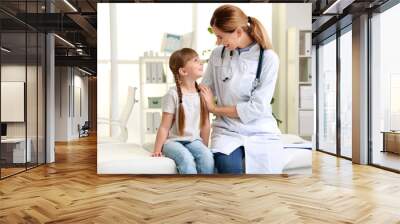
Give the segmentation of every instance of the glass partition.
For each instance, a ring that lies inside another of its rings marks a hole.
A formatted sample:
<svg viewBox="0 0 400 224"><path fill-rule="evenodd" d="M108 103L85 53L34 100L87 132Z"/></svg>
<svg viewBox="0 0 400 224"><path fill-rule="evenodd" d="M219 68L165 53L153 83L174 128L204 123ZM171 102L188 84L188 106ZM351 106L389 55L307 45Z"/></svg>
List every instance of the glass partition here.
<svg viewBox="0 0 400 224"><path fill-rule="evenodd" d="M26 86L27 70L26 62L27 58L26 37L26 32L4 33L1 34L1 85L1 121L2 127L1 152L2 169L0 174L4 177L26 170L26 162L30 162L31 154L29 149L30 141L27 145L26 104L26 96L27 84Z"/></svg>
<svg viewBox="0 0 400 224"><path fill-rule="evenodd" d="M37 166L37 165L45 163L45 63L46 57L45 46L46 42L44 34L32 27L18 20L7 14L0 12L0 38L1 54L0 59L1 103L0 107L1 129L0 160L0 178L4 178ZM21 13L39 13L43 12L44 1L31 1L33 2L20 1L16 12ZM11 6L12 3L1 2L0 6Z"/></svg>

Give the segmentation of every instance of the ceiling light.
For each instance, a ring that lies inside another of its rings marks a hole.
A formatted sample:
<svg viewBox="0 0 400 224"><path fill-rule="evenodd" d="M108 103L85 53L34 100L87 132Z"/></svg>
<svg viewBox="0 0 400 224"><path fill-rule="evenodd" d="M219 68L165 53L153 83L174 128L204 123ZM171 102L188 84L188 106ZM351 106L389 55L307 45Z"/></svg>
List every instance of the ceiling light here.
<svg viewBox="0 0 400 224"><path fill-rule="evenodd" d="M322 14L342 14L344 9L346 8L354 2L356 0L337 0L327 8Z"/></svg>
<svg viewBox="0 0 400 224"><path fill-rule="evenodd" d="M64 0L64 1L73 11L78 12L78 10L69 2L67 1L69 0Z"/></svg>
<svg viewBox="0 0 400 224"><path fill-rule="evenodd" d="M6 48L2 47L1 46L1 51L3 51L7 53L10 53L12 51Z"/></svg>
<svg viewBox="0 0 400 224"><path fill-rule="evenodd" d="M90 75L88 76L92 76L92 74L87 71L82 69L78 67L78 71L79 70L84 73Z"/></svg>
<svg viewBox="0 0 400 224"><path fill-rule="evenodd" d="M68 45L74 48L75 48L75 45L74 45L65 39L60 36L56 34L54 34L55 36L56 37Z"/></svg>

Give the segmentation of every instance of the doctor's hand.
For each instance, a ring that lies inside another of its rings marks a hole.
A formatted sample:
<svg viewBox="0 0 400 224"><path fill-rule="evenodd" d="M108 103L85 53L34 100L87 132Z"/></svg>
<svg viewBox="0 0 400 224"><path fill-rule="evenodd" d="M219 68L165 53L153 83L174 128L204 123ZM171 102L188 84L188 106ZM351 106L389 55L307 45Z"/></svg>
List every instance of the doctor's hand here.
<svg viewBox="0 0 400 224"><path fill-rule="evenodd" d="M204 85L200 84L199 86L201 93L201 95L205 101L206 105L207 105L207 109L211 112L213 112L216 106L215 106L213 93L212 92L210 88Z"/></svg>

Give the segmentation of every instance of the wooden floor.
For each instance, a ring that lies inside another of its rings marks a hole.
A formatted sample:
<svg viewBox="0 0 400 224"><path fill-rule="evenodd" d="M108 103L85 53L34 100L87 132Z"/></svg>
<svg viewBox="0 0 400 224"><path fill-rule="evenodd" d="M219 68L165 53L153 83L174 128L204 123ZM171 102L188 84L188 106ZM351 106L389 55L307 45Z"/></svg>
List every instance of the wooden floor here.
<svg viewBox="0 0 400 224"><path fill-rule="evenodd" d="M400 170L400 154L397 154L389 152L382 152L379 150L375 150L373 156L373 163L379 165L386 167L388 167L396 170Z"/></svg>
<svg viewBox="0 0 400 224"><path fill-rule="evenodd" d="M56 144L56 163L40 167L0 181L0 223L173 223L374 223L400 223L400 175L369 166L352 165L350 161L340 159L318 152L314 154L313 172L312 176L286 176L260 175L231 177L233 176L214 176L210 177L200 176L97 176L96 171L96 145L95 138L91 137L78 142L72 142L68 144Z"/></svg>
<svg viewBox="0 0 400 224"><path fill-rule="evenodd" d="M1 168L1 176L2 178L5 177L21 172L26 170L26 168L24 167L22 168Z"/></svg>

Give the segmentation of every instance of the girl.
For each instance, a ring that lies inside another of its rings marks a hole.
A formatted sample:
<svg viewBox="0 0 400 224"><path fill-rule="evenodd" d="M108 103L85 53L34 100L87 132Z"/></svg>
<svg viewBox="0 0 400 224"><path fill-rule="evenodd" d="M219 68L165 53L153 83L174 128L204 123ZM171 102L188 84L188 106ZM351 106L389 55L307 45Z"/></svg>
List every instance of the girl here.
<svg viewBox="0 0 400 224"><path fill-rule="evenodd" d="M223 45L213 50L203 81L204 86L200 87L209 111L217 115L217 119L213 122L213 130L211 140L211 148L214 152L215 166L220 173L231 173L235 174L248 173L281 173L286 160L280 137L280 131L272 114L270 103L274 92L279 64L279 58L273 50L267 34L262 24L256 18L246 15L240 8L230 5L223 5L215 10L210 22L213 31L217 38L217 42ZM213 101L213 94L217 97L217 106Z"/></svg>
<svg viewBox="0 0 400 224"><path fill-rule="evenodd" d="M210 128L209 116L205 102L200 95L200 90L196 80L202 76L203 70L203 65L200 60L197 53L192 49L188 48L184 48L174 52L171 56L169 62L169 66L174 76L176 87L172 87L163 98L162 108L163 112L160 126L157 134L154 151L152 156L161 156L162 154L174 160L177 166L179 173L184 174L198 174L196 173L211 174L214 170L214 164L213 155L207 147L208 143Z"/></svg>

